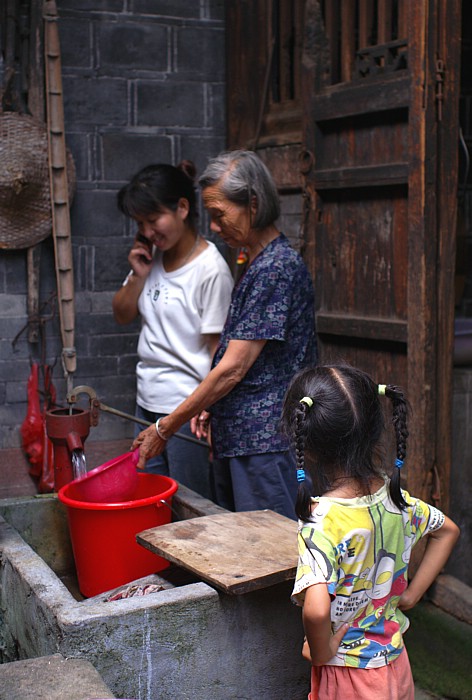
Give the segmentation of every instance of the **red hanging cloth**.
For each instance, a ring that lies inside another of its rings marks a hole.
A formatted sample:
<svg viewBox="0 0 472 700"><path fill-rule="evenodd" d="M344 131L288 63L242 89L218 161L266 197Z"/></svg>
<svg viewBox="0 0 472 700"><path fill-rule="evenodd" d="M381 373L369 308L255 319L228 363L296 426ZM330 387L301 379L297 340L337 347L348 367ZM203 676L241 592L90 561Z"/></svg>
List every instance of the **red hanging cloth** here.
<svg viewBox="0 0 472 700"><path fill-rule="evenodd" d="M53 407L56 401L56 392L52 380L52 371L50 365L40 365L36 363L32 363L30 375L28 379L27 390L28 407L26 416L20 428L24 450L30 463L29 473L35 478L39 478L38 489L40 493L46 493L54 491L54 463L53 446L46 433L46 411ZM40 391L40 374L42 375L43 389ZM43 406L40 400L41 394L43 398Z"/></svg>

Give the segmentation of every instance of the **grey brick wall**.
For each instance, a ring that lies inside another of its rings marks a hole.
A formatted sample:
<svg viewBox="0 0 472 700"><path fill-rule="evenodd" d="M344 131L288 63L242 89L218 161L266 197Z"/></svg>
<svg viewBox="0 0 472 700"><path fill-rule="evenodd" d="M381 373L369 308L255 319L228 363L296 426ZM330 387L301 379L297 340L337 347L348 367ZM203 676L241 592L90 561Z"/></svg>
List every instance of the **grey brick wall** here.
<svg viewBox="0 0 472 700"><path fill-rule="evenodd" d="M178 162L183 158L193 159L200 173L208 158L225 148L224 79L224 0L58 0L66 139L76 165L76 193L71 209L71 223L75 280L77 370L72 383L92 386L102 402L130 413L134 412L136 346L139 323L122 328L114 322L110 300L127 272L127 255L134 231L115 206L116 192L139 168L152 162ZM26 251L0 251L0 448L20 446L19 428L27 412L26 389L30 359L42 359L41 344L28 344L26 331L21 334L13 348L12 341L26 324ZM57 312L50 317L48 306L44 310L44 361L56 365L53 374L59 402L65 404L66 385L60 362L61 345ZM92 428L89 440L106 440L131 436L134 424L102 412L98 427ZM44 303L56 287L52 237L42 243L40 299ZM202 215L203 234L209 234Z"/></svg>

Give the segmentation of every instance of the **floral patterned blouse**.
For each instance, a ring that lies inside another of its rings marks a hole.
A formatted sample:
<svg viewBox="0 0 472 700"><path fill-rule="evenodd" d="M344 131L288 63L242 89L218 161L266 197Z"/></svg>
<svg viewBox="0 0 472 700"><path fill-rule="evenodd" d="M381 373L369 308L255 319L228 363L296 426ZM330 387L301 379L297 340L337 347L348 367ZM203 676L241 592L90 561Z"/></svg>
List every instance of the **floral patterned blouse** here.
<svg viewBox="0 0 472 700"><path fill-rule="evenodd" d="M213 364L218 364L231 340L267 340L264 348L244 378L224 397L209 408L211 413L212 441L215 457L229 457L283 451L288 449L288 440L278 431L284 394L292 376L305 365L315 364L317 359L314 311L314 293L311 278L301 257L291 246L284 234L280 234L255 258L234 288L230 308Z"/></svg>

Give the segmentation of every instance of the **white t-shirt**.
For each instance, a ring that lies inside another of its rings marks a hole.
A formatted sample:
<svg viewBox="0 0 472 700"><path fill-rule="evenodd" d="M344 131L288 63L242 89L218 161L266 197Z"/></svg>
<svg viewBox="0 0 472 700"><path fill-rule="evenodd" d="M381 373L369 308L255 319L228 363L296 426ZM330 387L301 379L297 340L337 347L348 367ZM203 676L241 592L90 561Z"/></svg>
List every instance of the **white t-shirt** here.
<svg viewBox="0 0 472 700"><path fill-rule="evenodd" d="M157 253L150 273L138 301L138 306L142 321L142 326L138 344L137 385L137 403L142 407L155 413L170 413L192 392L209 372L211 360L208 347L202 335L220 333L224 325L231 298L233 280L227 264L212 241L207 241L208 247L197 257L174 272L166 272L162 264L162 255Z"/></svg>

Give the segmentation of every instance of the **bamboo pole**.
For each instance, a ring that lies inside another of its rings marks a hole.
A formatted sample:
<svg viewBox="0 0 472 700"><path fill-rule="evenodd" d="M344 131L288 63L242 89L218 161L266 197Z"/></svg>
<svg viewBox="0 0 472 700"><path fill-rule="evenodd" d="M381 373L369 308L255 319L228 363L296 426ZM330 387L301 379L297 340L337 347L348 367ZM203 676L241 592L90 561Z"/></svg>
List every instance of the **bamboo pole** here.
<svg viewBox="0 0 472 700"><path fill-rule="evenodd" d="M63 102L60 46L57 24L58 14L55 0L45 0L43 7L43 15L45 22L45 64L49 165L53 230L59 313L62 343L62 362L69 392L72 388L72 375L76 369L76 351L74 343L75 323L74 286L67 172L66 150L64 128Z"/></svg>
<svg viewBox="0 0 472 700"><path fill-rule="evenodd" d="M42 43L43 39L42 0L31 0L30 6L28 58L27 57L28 76L27 91L29 112L42 124L45 120L44 70ZM28 315L28 341L33 344L40 341L39 302L40 267L42 248L42 242L27 248L27 273L28 283L27 301Z"/></svg>

